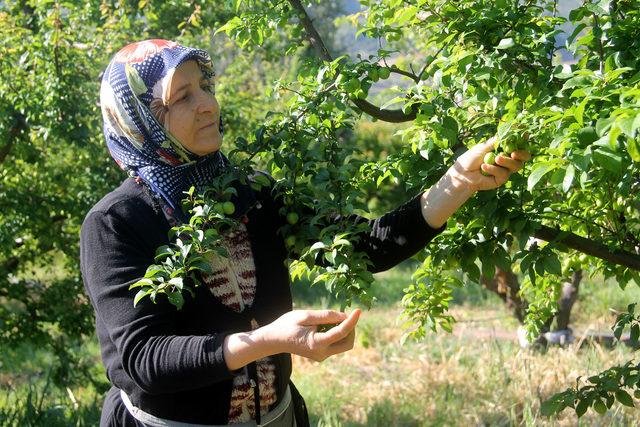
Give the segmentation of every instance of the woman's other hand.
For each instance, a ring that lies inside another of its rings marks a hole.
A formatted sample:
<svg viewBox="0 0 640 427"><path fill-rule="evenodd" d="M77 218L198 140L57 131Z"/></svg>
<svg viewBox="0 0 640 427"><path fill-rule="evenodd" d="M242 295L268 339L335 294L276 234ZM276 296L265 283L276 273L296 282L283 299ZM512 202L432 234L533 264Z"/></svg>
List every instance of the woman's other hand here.
<svg viewBox="0 0 640 427"><path fill-rule="evenodd" d="M357 309L348 314L333 310L296 310L286 313L265 327L265 336L268 341L272 342L284 352L295 354L317 361L322 361L330 356L353 349L355 334L355 327L358 321L361 311ZM325 332L319 331L319 326L329 324L337 324Z"/></svg>
<svg viewBox="0 0 640 427"><path fill-rule="evenodd" d="M224 343L224 357L229 370L236 370L254 361L273 354L288 353L299 355L319 362L330 356L347 351L353 348L355 336L355 327L358 321L361 311L357 309L349 314L333 310L294 310L284 314L272 322L253 331L231 334L226 337ZM319 330L322 325L337 325L324 332Z"/></svg>
<svg viewBox="0 0 640 427"><path fill-rule="evenodd" d="M492 138L487 141L476 145L460 156L448 172L453 178L462 182L471 190L473 191L494 189L504 184L509 178L511 174L516 173L523 168L524 162L528 161L532 156L526 151L515 151L508 157L502 155L496 156L496 160L495 165L484 164L484 155L494 150L494 140L496 139ZM482 175L483 170L487 175Z"/></svg>

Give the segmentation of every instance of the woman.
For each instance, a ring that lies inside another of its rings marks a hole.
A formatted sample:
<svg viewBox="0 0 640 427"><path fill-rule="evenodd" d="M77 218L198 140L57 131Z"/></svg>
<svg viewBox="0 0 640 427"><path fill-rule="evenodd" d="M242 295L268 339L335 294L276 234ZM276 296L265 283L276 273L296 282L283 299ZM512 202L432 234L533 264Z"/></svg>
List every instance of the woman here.
<svg viewBox="0 0 640 427"><path fill-rule="evenodd" d="M180 311L160 297L154 305L147 298L134 307L130 285L140 279L153 261L156 248L169 242L167 235L171 225L186 219L180 208L181 193L193 185L200 188L230 166L220 151L223 131L219 108L212 86L212 65L208 53L164 40L149 40L128 45L115 56L105 71L101 92L105 136L110 153L120 167L130 174L120 187L104 197L87 214L81 232L81 265L85 287L96 313L96 327L107 375L112 385L104 402L101 425L246 425L265 424L283 426L308 424L304 402L290 381L292 353L319 361L352 348L359 309L348 314L331 310L292 310L288 271L283 263L287 251L277 230L284 223L278 212L279 204L267 189L258 193L236 182L239 195L233 199L240 226L224 238L229 257L212 259L212 274L201 277L206 286L197 287L193 298L188 297ZM373 263L372 272L387 269L416 253L444 228L447 218L477 190L498 187L530 157L526 152L515 152L511 158L500 157L496 165L481 165L487 176L479 172L484 154L492 149L491 141L469 149L433 188L371 223L371 232L361 237L357 249L365 251ZM327 332L318 332L318 324L338 324Z"/></svg>

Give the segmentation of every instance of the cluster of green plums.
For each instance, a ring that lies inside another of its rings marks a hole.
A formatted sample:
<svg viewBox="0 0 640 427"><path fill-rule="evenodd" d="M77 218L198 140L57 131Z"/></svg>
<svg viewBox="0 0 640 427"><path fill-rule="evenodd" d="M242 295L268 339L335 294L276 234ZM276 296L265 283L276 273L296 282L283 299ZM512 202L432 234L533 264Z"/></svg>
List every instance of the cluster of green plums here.
<svg viewBox="0 0 640 427"><path fill-rule="evenodd" d="M335 83L337 87L347 93L350 97L360 99L365 99L367 96L372 83L378 82L381 79L387 79L390 75L390 70L391 69L374 64L367 68L367 74L362 80L356 75L351 75L344 73L340 73L336 78Z"/></svg>
<svg viewBox="0 0 640 427"><path fill-rule="evenodd" d="M299 220L299 215L295 212L287 212L286 219L288 223L288 224L293 225L297 224ZM285 239L285 243L287 247L294 247L296 243L296 236L293 234L289 234Z"/></svg>
<svg viewBox="0 0 640 427"><path fill-rule="evenodd" d="M229 201L224 201L226 202L220 202L213 205L213 211L221 215L232 215L235 211L235 206L233 202Z"/></svg>
<svg viewBox="0 0 640 427"><path fill-rule="evenodd" d="M511 157L511 154L515 151L523 150L530 151L530 148L528 143L529 137L527 133L515 134L503 139L497 139L494 145L494 151L486 153L482 162L489 165L495 165L497 156ZM481 173L486 176L490 175L481 169Z"/></svg>

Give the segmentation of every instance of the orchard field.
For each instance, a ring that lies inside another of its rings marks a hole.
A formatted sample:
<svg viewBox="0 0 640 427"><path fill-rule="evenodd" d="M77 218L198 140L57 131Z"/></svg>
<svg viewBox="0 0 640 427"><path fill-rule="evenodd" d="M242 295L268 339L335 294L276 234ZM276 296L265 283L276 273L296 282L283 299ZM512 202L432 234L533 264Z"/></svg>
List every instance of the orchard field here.
<svg viewBox="0 0 640 427"><path fill-rule="evenodd" d="M355 350L318 364L294 357L294 379L307 399L314 425L637 425L640 418L640 369L636 351L640 334L640 174L640 1L634 0L334 0L233 1L123 0L12 0L0 4L0 425L96 425L107 384L95 339L93 311L83 288L78 259L79 230L86 212L124 178L108 154L102 132L99 91L103 68L120 48L136 39L165 38L210 51L216 70L216 91L225 125L223 149L243 175L266 170L275 180L274 191L283 196L290 221L280 230L290 252L289 266L296 307L363 307ZM434 184L467 148L494 136L495 154L527 149L533 156L522 171L497 190L479 192L450 218L445 231L410 260L388 272L372 275L365 255L353 249L359 227L330 219L355 214L371 218L384 214ZM166 272L161 264L145 281L150 292ZM168 287L162 292L182 302L182 289ZM317 213L313 219L302 215L312 209Z"/></svg>
<svg viewBox="0 0 640 427"><path fill-rule="evenodd" d="M626 361L633 353L626 345L611 348L590 340L563 348L558 347L535 351L523 350L517 343L515 331L518 323L494 295L478 286L471 286L455 294L451 311L459 321L452 334L430 334L420 343L409 342L398 345L403 331L399 317L403 308L396 302L412 269L405 265L378 275L376 287L380 304L364 315L360 323L354 350L321 363L310 362L300 357L294 357L294 380L307 400L313 426L372 426L565 425L570 426L578 424L576 414L566 411L557 418L549 419L540 415L540 402L554 392L573 383L576 376L596 373L612 364ZM3 352L0 378L3 394L0 398L0 418L5 425L96 425L101 403L100 391L106 386L96 341L90 340L74 351L95 367L90 374L93 385L80 385L60 390L49 381L51 354L25 346L14 352ZM621 294L604 287L601 278L584 284L587 288L576 304L575 328L580 333L590 331L606 332L613 317L610 309L624 309L628 303L640 298L640 290L632 287ZM619 407L603 416L592 413L580 420L580 425L638 425L636 409ZM294 287L297 307L329 308L333 304L325 292Z"/></svg>

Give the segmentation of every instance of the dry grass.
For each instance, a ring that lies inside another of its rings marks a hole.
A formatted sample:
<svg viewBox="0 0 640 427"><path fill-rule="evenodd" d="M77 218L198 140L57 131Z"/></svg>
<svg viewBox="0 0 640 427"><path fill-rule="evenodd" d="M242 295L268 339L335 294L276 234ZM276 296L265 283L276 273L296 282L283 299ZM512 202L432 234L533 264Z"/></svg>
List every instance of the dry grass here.
<svg viewBox="0 0 640 427"><path fill-rule="evenodd" d="M575 414L568 410L552 421L539 416L539 402L552 394L574 384L576 377L594 373L633 357L631 352L625 348L607 349L594 343L580 349L575 345L565 348L552 348L545 352L520 349L515 342L512 319L501 317L505 312L477 309L454 309L458 319L496 319L478 323L462 322L452 335L441 333L429 336L424 342L399 345L402 329L397 320L400 309L383 309L366 312L360 322L358 343L351 352L331 358L320 364L294 357L294 380L306 398L314 422L320 425L351 425L410 426L453 425L457 426L484 425L553 425L566 426L579 425ZM580 421L580 425L640 425L638 410L616 407L603 417L589 411ZM482 333L475 337L472 329L480 327Z"/></svg>

